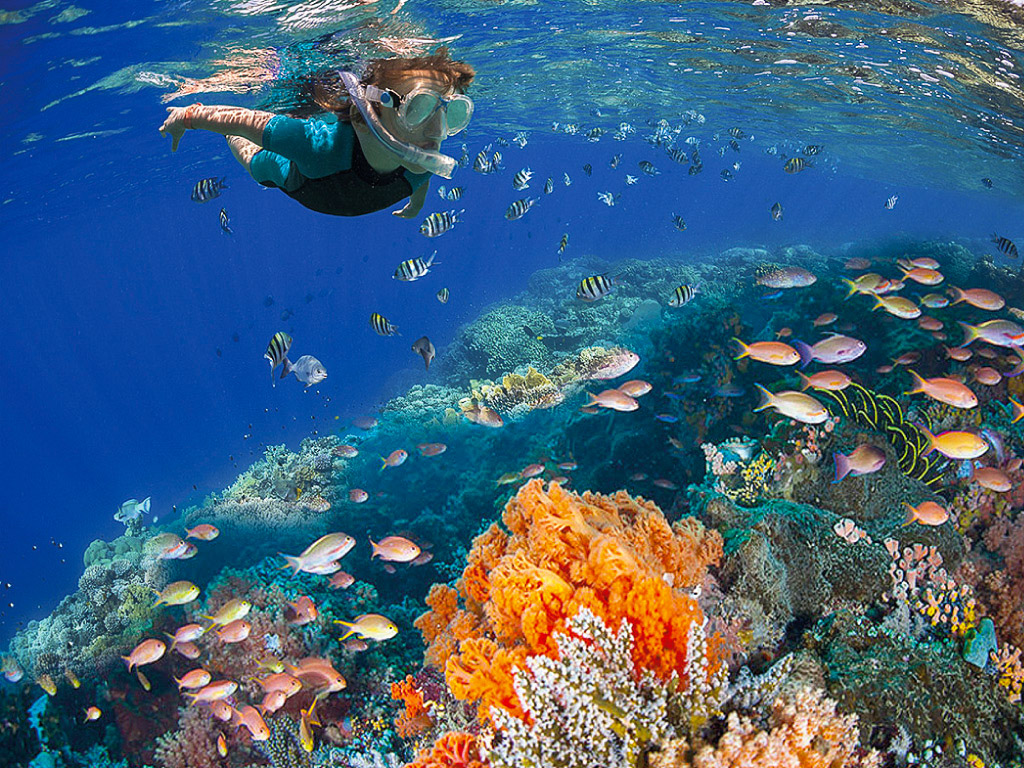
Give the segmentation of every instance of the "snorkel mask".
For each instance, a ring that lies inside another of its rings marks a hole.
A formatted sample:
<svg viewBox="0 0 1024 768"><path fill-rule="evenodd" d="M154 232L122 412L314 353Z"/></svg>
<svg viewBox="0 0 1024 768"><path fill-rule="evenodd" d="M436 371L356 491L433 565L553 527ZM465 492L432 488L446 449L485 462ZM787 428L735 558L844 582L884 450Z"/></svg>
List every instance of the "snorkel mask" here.
<svg viewBox="0 0 1024 768"><path fill-rule="evenodd" d="M390 91L384 91L371 85L363 85L352 72L338 72L351 99L374 137L406 163L420 167L433 174L450 180L456 166L455 159L439 152L426 149L399 140L383 126L369 102L376 101L386 107L399 109L398 116L408 125L413 128L428 120L440 107L445 110L446 134L452 135L466 126L472 113L472 102L466 97L460 95L450 99L444 99L437 94L426 90L414 91L399 101L398 97Z"/></svg>

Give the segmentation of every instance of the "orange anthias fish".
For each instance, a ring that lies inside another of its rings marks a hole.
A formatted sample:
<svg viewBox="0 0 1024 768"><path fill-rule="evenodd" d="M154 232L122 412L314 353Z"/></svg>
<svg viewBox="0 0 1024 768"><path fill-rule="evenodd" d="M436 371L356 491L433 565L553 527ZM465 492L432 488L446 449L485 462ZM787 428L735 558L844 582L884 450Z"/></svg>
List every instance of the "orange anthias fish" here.
<svg viewBox="0 0 1024 768"><path fill-rule="evenodd" d="M932 286L940 284L944 280L944 276L937 270L923 267L914 267L910 269L901 268L905 277L923 285Z"/></svg>
<svg viewBox="0 0 1024 768"><path fill-rule="evenodd" d="M907 502L902 502L907 514L903 525L909 525L915 522L930 526L938 526L944 524L949 518L949 513L947 509L938 503L931 501L925 501L915 507Z"/></svg>
<svg viewBox="0 0 1024 768"><path fill-rule="evenodd" d="M950 358L959 362L964 362L970 359L974 355L971 349L963 347L945 347L946 355Z"/></svg>
<svg viewBox="0 0 1024 768"><path fill-rule="evenodd" d="M316 687L318 697L342 690L346 687L348 681L336 670L328 659L317 657L307 657L300 660L298 665L288 667L290 673L304 683Z"/></svg>
<svg viewBox="0 0 1024 768"><path fill-rule="evenodd" d="M364 490L359 488L354 488L349 491L349 500L353 503L363 503L367 501L370 495Z"/></svg>
<svg viewBox="0 0 1024 768"><path fill-rule="evenodd" d="M884 451L872 445L862 444L849 454L844 454L838 451L834 452L835 472L835 478L833 482L837 483L847 476L860 476L877 472L884 466L886 459Z"/></svg>
<svg viewBox="0 0 1024 768"><path fill-rule="evenodd" d="M417 445L417 448L424 457L431 457L439 455L443 453L448 449L445 443L424 443Z"/></svg>
<svg viewBox="0 0 1024 768"><path fill-rule="evenodd" d="M302 682L295 676L287 672L278 672L256 680L266 693L282 692L288 699L300 691L302 687Z"/></svg>
<svg viewBox="0 0 1024 768"><path fill-rule="evenodd" d="M153 608L163 605L174 606L186 604L193 601L198 597L200 590L196 585L188 581L176 581L166 586L163 591L152 590L157 594L157 599L153 604Z"/></svg>
<svg viewBox="0 0 1024 768"><path fill-rule="evenodd" d="M978 468L972 468L972 479L985 488L1000 493L1008 492L1012 486L1012 482L1005 472L995 467L980 467Z"/></svg>
<svg viewBox="0 0 1024 768"><path fill-rule="evenodd" d="M238 683L228 680L220 680L209 684L194 693L187 692L182 695L190 699L190 704L207 703L221 701L233 695L238 688Z"/></svg>
<svg viewBox="0 0 1024 768"><path fill-rule="evenodd" d="M190 671L180 678L174 678L178 686L179 690L184 689L190 689L190 690L203 688L211 682L212 678L211 674L206 670L202 668L198 668Z"/></svg>
<svg viewBox="0 0 1024 768"><path fill-rule="evenodd" d="M201 637L205 631L205 627L194 623L185 625L179 628L173 635L166 633L165 634L171 641L171 650L175 650L178 645L195 641Z"/></svg>
<svg viewBox="0 0 1024 768"><path fill-rule="evenodd" d="M630 397L637 398L649 393L652 389L652 385L646 381L640 380L631 380L620 385L617 389Z"/></svg>
<svg viewBox="0 0 1024 768"><path fill-rule="evenodd" d="M233 716L233 708L228 702L223 699L217 699L205 703L208 707L211 714L218 720L223 722L227 722L231 720Z"/></svg>
<svg viewBox="0 0 1024 768"><path fill-rule="evenodd" d="M354 582L354 578L351 574L344 571L340 571L333 575L328 584L329 589L335 590L338 589L346 589Z"/></svg>
<svg viewBox="0 0 1024 768"><path fill-rule="evenodd" d="M952 304L965 302L979 309L991 311L997 311L1005 307L1005 300L998 294L985 288L962 289L955 287L951 287L950 292L953 297Z"/></svg>
<svg viewBox="0 0 1024 768"><path fill-rule="evenodd" d="M308 753L312 753L315 747L315 736L312 729L314 725L319 726L323 725L316 719L315 712L316 699L305 709L301 709L299 740L301 748Z"/></svg>
<svg viewBox="0 0 1024 768"><path fill-rule="evenodd" d="M372 548L371 560L379 556L382 560L396 562L411 562L420 554L421 550L417 544L402 536L388 536L377 542L370 541Z"/></svg>
<svg viewBox="0 0 1024 768"><path fill-rule="evenodd" d="M408 452L403 449L397 449L386 457L381 457L382 461L381 470L388 468L394 468L402 465L408 459Z"/></svg>
<svg viewBox="0 0 1024 768"><path fill-rule="evenodd" d="M912 394L923 393L936 400L956 408L967 409L973 408L978 405L978 398L972 390L960 382L953 379L939 377L926 380L913 370L907 369L913 380L913 388L903 394Z"/></svg>
<svg viewBox="0 0 1024 768"><path fill-rule="evenodd" d="M814 424L826 421L828 417L828 412L824 405L809 395L802 392L788 391L773 393L759 384L755 384L761 394L762 401L753 411L759 412L768 408L775 408L779 413L802 423Z"/></svg>
<svg viewBox="0 0 1024 768"><path fill-rule="evenodd" d="M331 533L323 536L310 545L298 556L281 555L288 561L286 567L294 567L294 572L309 571L311 566L319 566L329 564L340 559L354 547L355 541L352 537L342 533Z"/></svg>
<svg viewBox="0 0 1024 768"><path fill-rule="evenodd" d="M545 468L544 464L540 463L534 463L529 465L519 472L521 478L526 479L538 476L544 472Z"/></svg>
<svg viewBox="0 0 1024 768"><path fill-rule="evenodd" d="M589 401L585 407L599 407L622 412L636 411L639 407L639 403L633 398L618 389L608 389L596 394L588 392Z"/></svg>
<svg viewBox="0 0 1024 768"><path fill-rule="evenodd" d="M800 361L800 356L796 349L788 344L779 341L755 342L748 345L736 337L732 338L740 347L740 352L734 359L738 360L748 356L757 361L773 365L782 366L793 365Z"/></svg>
<svg viewBox="0 0 1024 768"><path fill-rule="evenodd" d="M975 369L973 372L974 379L979 383L988 386L993 386L999 383L1003 376L994 368L988 366L984 366Z"/></svg>
<svg viewBox="0 0 1024 768"><path fill-rule="evenodd" d="M343 444L336 447L332 450L333 455L345 458L352 458L358 455L359 451L357 447L353 445Z"/></svg>
<svg viewBox="0 0 1024 768"><path fill-rule="evenodd" d="M254 741L265 741L269 739L270 735L270 730L259 711L254 707L250 705L245 705L234 710L233 714L232 723L235 727L245 727L249 732Z"/></svg>
<svg viewBox="0 0 1024 768"><path fill-rule="evenodd" d="M265 716L268 713L275 713L284 706L288 698L285 692L277 690L265 694L259 707Z"/></svg>
<svg viewBox="0 0 1024 768"><path fill-rule="evenodd" d="M310 623L316 620L318 616L318 611L315 604L309 596L301 596L296 601L288 603L291 613L291 617L287 619L289 624L293 626L302 626Z"/></svg>
<svg viewBox="0 0 1024 768"><path fill-rule="evenodd" d="M988 452L989 444L979 435L971 432L959 431L947 431L937 435L933 434L925 428L920 427L928 442L928 446L922 455L926 455L934 449L948 458L958 460L966 460L978 458Z"/></svg>
<svg viewBox="0 0 1024 768"><path fill-rule="evenodd" d="M244 641L249 637L252 627L250 623L243 619L235 619L216 631L220 639L224 643L236 643Z"/></svg>
<svg viewBox="0 0 1024 768"><path fill-rule="evenodd" d="M834 391L840 391L849 386L852 382L851 378L846 374L841 371L833 370L824 370L816 373L810 376L807 376L801 372L798 373L802 380L801 391L812 388Z"/></svg>
<svg viewBox="0 0 1024 768"><path fill-rule="evenodd" d="M84 712L84 718L83 722L87 722L94 721L100 718L103 712L97 707L94 705L87 708Z"/></svg>
<svg viewBox="0 0 1024 768"><path fill-rule="evenodd" d="M198 646L194 642L189 641L185 642L179 642L174 646L174 650L187 659L194 660L200 656L201 652Z"/></svg>
<svg viewBox="0 0 1024 768"><path fill-rule="evenodd" d="M899 296L876 296L876 303L872 309L884 308L886 312L902 319L916 319L922 314L921 309L910 300Z"/></svg>
<svg viewBox="0 0 1024 768"><path fill-rule="evenodd" d="M217 747L218 755L223 758L227 757L228 751L227 743L224 734L220 732L217 739Z"/></svg>
<svg viewBox="0 0 1024 768"><path fill-rule="evenodd" d="M197 525L190 529L186 528L186 538L194 538L205 541L209 541L215 539L219 534L219 529L211 524L204 524Z"/></svg>
<svg viewBox="0 0 1024 768"><path fill-rule="evenodd" d="M830 325L838 320L838 316L834 313L830 312L826 312L818 316L812 323L814 327L821 327Z"/></svg>
<svg viewBox="0 0 1024 768"><path fill-rule="evenodd" d="M147 639L138 644L128 656L123 656L122 658L128 666L129 671L136 667L153 663L163 657L166 650L166 646L162 641L155 639Z"/></svg>

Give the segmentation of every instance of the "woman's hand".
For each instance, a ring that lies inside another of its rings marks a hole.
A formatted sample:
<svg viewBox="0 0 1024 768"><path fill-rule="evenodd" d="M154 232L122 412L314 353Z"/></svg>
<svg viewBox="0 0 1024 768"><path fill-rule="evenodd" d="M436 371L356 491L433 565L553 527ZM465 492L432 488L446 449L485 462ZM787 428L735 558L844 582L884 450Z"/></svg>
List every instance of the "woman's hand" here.
<svg viewBox="0 0 1024 768"><path fill-rule="evenodd" d="M176 152L180 141L186 130L191 127L190 122L191 115L189 111L191 107L196 105L191 105L187 107L168 107L167 110L169 114L159 129L162 136L170 136L172 139L172 152Z"/></svg>

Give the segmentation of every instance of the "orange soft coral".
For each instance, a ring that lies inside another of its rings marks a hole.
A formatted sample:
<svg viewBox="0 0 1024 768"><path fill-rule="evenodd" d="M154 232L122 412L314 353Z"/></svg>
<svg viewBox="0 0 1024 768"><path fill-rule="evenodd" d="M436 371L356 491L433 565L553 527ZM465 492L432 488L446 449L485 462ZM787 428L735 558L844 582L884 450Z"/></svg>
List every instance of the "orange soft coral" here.
<svg viewBox="0 0 1024 768"><path fill-rule="evenodd" d="M397 733L404 738L414 737L422 733L432 725L433 721L424 703L422 693L416 685L413 677L409 674L404 681L394 682L391 686L391 698L405 703L405 710L396 718L395 723Z"/></svg>
<svg viewBox="0 0 1024 768"><path fill-rule="evenodd" d="M635 631L634 657L639 669L649 669L665 680L678 672L682 686L687 685L689 627L704 620L698 605L683 589L701 583L709 565L718 563L722 555L722 537L691 518L670 527L657 505L621 491L610 496L591 493L577 494L533 479L507 505L502 518L508 534L495 524L474 541L463 576L457 584L462 607L457 609L454 589L433 587L428 602L432 610L416 621L428 645L427 662L444 667L448 684L458 698L479 702L481 717L486 718L489 706L499 706L521 717L512 684L512 666L522 667L526 655L556 656L555 634L566 631L567 620L585 605L612 627L627 619ZM454 638L461 640L456 651Z"/></svg>
<svg viewBox="0 0 1024 768"><path fill-rule="evenodd" d="M471 734L460 732L454 732L443 735L429 750L421 751L414 762L409 764L406 768L488 768L489 764L481 752L477 737Z"/></svg>

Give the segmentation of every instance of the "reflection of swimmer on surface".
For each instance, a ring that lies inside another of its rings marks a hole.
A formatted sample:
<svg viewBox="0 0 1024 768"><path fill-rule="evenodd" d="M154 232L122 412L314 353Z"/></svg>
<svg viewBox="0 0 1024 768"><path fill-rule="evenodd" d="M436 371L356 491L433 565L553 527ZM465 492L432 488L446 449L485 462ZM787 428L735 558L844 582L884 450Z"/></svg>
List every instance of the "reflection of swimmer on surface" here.
<svg viewBox="0 0 1024 768"><path fill-rule="evenodd" d="M431 173L450 178L456 161L438 151L443 140L468 126L474 105L464 93L476 75L471 65L451 59L445 47L433 55L415 58L380 59L372 61L360 81L349 72L338 72L314 82L312 99L330 115L303 119L238 107L195 104L170 108L160 133L171 136L173 152L187 129L202 129L225 135L235 157L256 181L266 186L277 187L304 206L318 212L344 216L355 216L378 211L410 197L404 208L393 213L407 219L417 215L425 202Z"/></svg>

